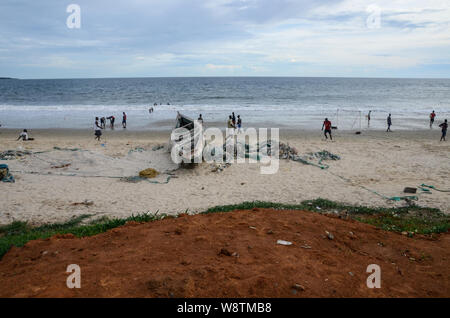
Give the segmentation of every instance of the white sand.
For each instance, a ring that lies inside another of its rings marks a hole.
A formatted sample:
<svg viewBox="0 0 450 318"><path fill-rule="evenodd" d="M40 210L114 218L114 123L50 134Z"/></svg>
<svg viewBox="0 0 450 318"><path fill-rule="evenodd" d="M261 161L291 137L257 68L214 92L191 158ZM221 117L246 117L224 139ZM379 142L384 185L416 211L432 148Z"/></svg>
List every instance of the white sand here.
<svg viewBox="0 0 450 318"><path fill-rule="evenodd" d="M330 166L328 171L299 163L281 160L279 172L273 175L261 175L259 164L234 164L220 172L212 172L209 164L202 164L195 169L175 171L176 177L167 184L153 184L146 182L131 183L109 178L86 178L87 175L130 176L147 167L170 171L172 167L162 151L152 151L153 146L169 141L169 132L142 132L106 131L102 142L95 141L92 131L56 130L35 130L30 133L37 140L30 142L15 141L19 131L0 130L0 151L22 148L33 151L51 150L55 146L62 148L80 148L87 151L74 153L55 151L39 155L42 160L31 157L18 160L0 161L9 165L11 170L43 172L42 175L15 172L16 184L0 183L1 202L0 209L0 224L6 224L16 220L26 220L36 224L65 221L80 214L92 214L96 216L123 217L144 212L173 214L186 211L193 212L203 211L209 207L257 200L287 203L295 203L319 197L357 205L382 206L400 206L406 203L388 201L360 187L364 186L388 196L402 196L404 187L414 187L423 183L430 184L442 189L450 189L450 141L439 143L440 131L398 132L390 133L367 131L360 135L340 133L333 142L323 140L321 132L281 131L281 141L296 147L300 153L327 150L340 156L342 160L327 162ZM420 194L417 204L440 209L446 213L450 213L450 193L433 191L433 194ZM53 170L50 166L71 162L71 167ZM92 206L71 205L85 200L94 201ZM147 149L146 153L127 153L137 147ZM350 179L351 183L344 181L336 175ZM59 176L58 174L76 174L79 176ZM166 174L156 179L164 182Z"/></svg>

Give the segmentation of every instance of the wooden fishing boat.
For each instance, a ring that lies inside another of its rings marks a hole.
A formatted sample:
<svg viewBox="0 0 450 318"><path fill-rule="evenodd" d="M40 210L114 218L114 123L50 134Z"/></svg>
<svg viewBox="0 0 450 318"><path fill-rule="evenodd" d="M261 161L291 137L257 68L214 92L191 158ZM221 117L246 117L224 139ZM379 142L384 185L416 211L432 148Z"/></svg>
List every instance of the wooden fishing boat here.
<svg viewBox="0 0 450 318"><path fill-rule="evenodd" d="M202 125L197 120L195 124L194 120L178 112L177 114L175 127L172 131L169 143L169 151L172 151L175 146L183 160L183 163L188 163L201 162L204 143L203 134L203 130L201 126L197 126L197 129L194 129L195 125Z"/></svg>

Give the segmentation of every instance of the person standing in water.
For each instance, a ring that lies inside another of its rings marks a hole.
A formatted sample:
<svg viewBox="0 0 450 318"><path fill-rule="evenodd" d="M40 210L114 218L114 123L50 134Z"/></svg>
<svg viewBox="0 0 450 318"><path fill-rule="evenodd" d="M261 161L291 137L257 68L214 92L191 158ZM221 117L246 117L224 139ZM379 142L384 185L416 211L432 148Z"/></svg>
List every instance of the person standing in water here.
<svg viewBox="0 0 450 318"><path fill-rule="evenodd" d="M126 127L126 123L127 125L126 120L127 122L127 117L125 112L123 112L123 114L122 125L125 130Z"/></svg>
<svg viewBox="0 0 450 318"><path fill-rule="evenodd" d="M98 117L95 118L95 123L94 127L95 135L96 136L95 139L97 139L99 142L102 134L101 129L102 131L102 127L100 126Z"/></svg>
<svg viewBox="0 0 450 318"><path fill-rule="evenodd" d="M392 124L391 114L389 114L389 116L387 118L387 125L388 127L386 132L391 132L391 129L390 128Z"/></svg>
<svg viewBox="0 0 450 318"><path fill-rule="evenodd" d="M324 130L324 134L326 139L328 139L327 134L328 133L330 137L330 140L332 140L331 126L332 126L331 122L327 119L329 118L325 118L325 121L323 122L322 131Z"/></svg>
<svg viewBox="0 0 450 318"><path fill-rule="evenodd" d="M446 141L446 135L448 127L448 122L446 118L444 122L445 123L443 123L438 126L442 128L442 133L440 141Z"/></svg>
<svg viewBox="0 0 450 318"><path fill-rule="evenodd" d="M368 128L370 126L371 114L372 111L370 110L367 116L368 124Z"/></svg>
<svg viewBox="0 0 450 318"><path fill-rule="evenodd" d="M435 111L433 110L431 114L430 115L430 129L431 129L434 123L434 122L436 115Z"/></svg>

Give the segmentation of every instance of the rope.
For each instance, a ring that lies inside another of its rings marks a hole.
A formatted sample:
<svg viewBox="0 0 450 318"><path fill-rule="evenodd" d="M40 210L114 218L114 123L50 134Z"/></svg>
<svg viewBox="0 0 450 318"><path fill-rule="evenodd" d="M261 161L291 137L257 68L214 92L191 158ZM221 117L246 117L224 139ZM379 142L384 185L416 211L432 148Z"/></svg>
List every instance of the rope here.
<svg viewBox="0 0 450 318"><path fill-rule="evenodd" d="M177 176L172 175L168 175L167 179L163 182L154 181L147 179L149 178L144 178L137 176L128 177L114 176L110 176L94 175L86 176L74 174L54 173L44 173L31 171L27 171L11 170L11 172L25 174L29 174L47 176L51 175L52 176L78 177L83 178L101 178L120 179L124 181L134 182L142 181L146 181L150 183L157 184L165 184L169 183L170 179L175 177Z"/></svg>
<svg viewBox="0 0 450 318"><path fill-rule="evenodd" d="M430 190L428 189L433 189L434 190L440 192L444 192L449 193L450 191L450 190L443 190L439 189L432 185L430 185L422 184L420 187L423 191L430 192ZM425 188L429 188L427 189Z"/></svg>
<svg viewBox="0 0 450 318"><path fill-rule="evenodd" d="M383 198L389 201L394 201L398 202L402 200L409 200L418 201L418 196L399 196L389 197L378 192L374 190L368 188L364 186L358 185L357 186L359 187L374 194ZM336 174L330 171L326 171L329 173L349 183L351 183L353 182L349 179Z"/></svg>

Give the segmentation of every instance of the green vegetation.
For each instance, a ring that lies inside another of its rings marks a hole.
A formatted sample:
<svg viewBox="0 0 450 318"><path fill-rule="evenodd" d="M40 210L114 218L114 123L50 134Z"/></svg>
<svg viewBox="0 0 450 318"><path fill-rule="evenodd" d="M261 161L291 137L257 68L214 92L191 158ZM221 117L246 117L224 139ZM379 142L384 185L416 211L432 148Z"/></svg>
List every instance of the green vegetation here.
<svg viewBox="0 0 450 318"><path fill-rule="evenodd" d="M29 241L37 239L45 239L58 234L72 234L78 237L92 236L123 225L131 221L139 222L139 223L155 221L167 217L163 213L162 215L145 213L135 216L133 215L127 218L121 219L112 219L102 218L93 221L87 224L80 223L93 215L81 215L65 223L60 223L45 225L38 227L32 227L25 222L16 221L8 225L0 227L0 258L13 246L21 247Z"/></svg>
<svg viewBox="0 0 450 318"><path fill-rule="evenodd" d="M399 232L408 232L409 236L415 234L427 234L447 232L450 228L450 216L446 215L437 209L422 207L414 205L400 208L376 208L347 205L323 199L304 201L299 204L286 204L256 201L243 203L234 205L218 206L206 210L201 214L220 213L257 208L269 208L281 210L303 210L349 218L378 227L384 230ZM17 221L5 226L0 227L0 258L13 246L22 246L31 240L48 238L57 234L72 234L78 237L90 236L105 232L110 229L121 226L131 221L142 223L159 220L169 216L162 214L153 214L146 213L121 219L110 219L103 217L85 224L80 224L93 215L81 215L65 223L51 224L38 227L33 227L26 223Z"/></svg>

